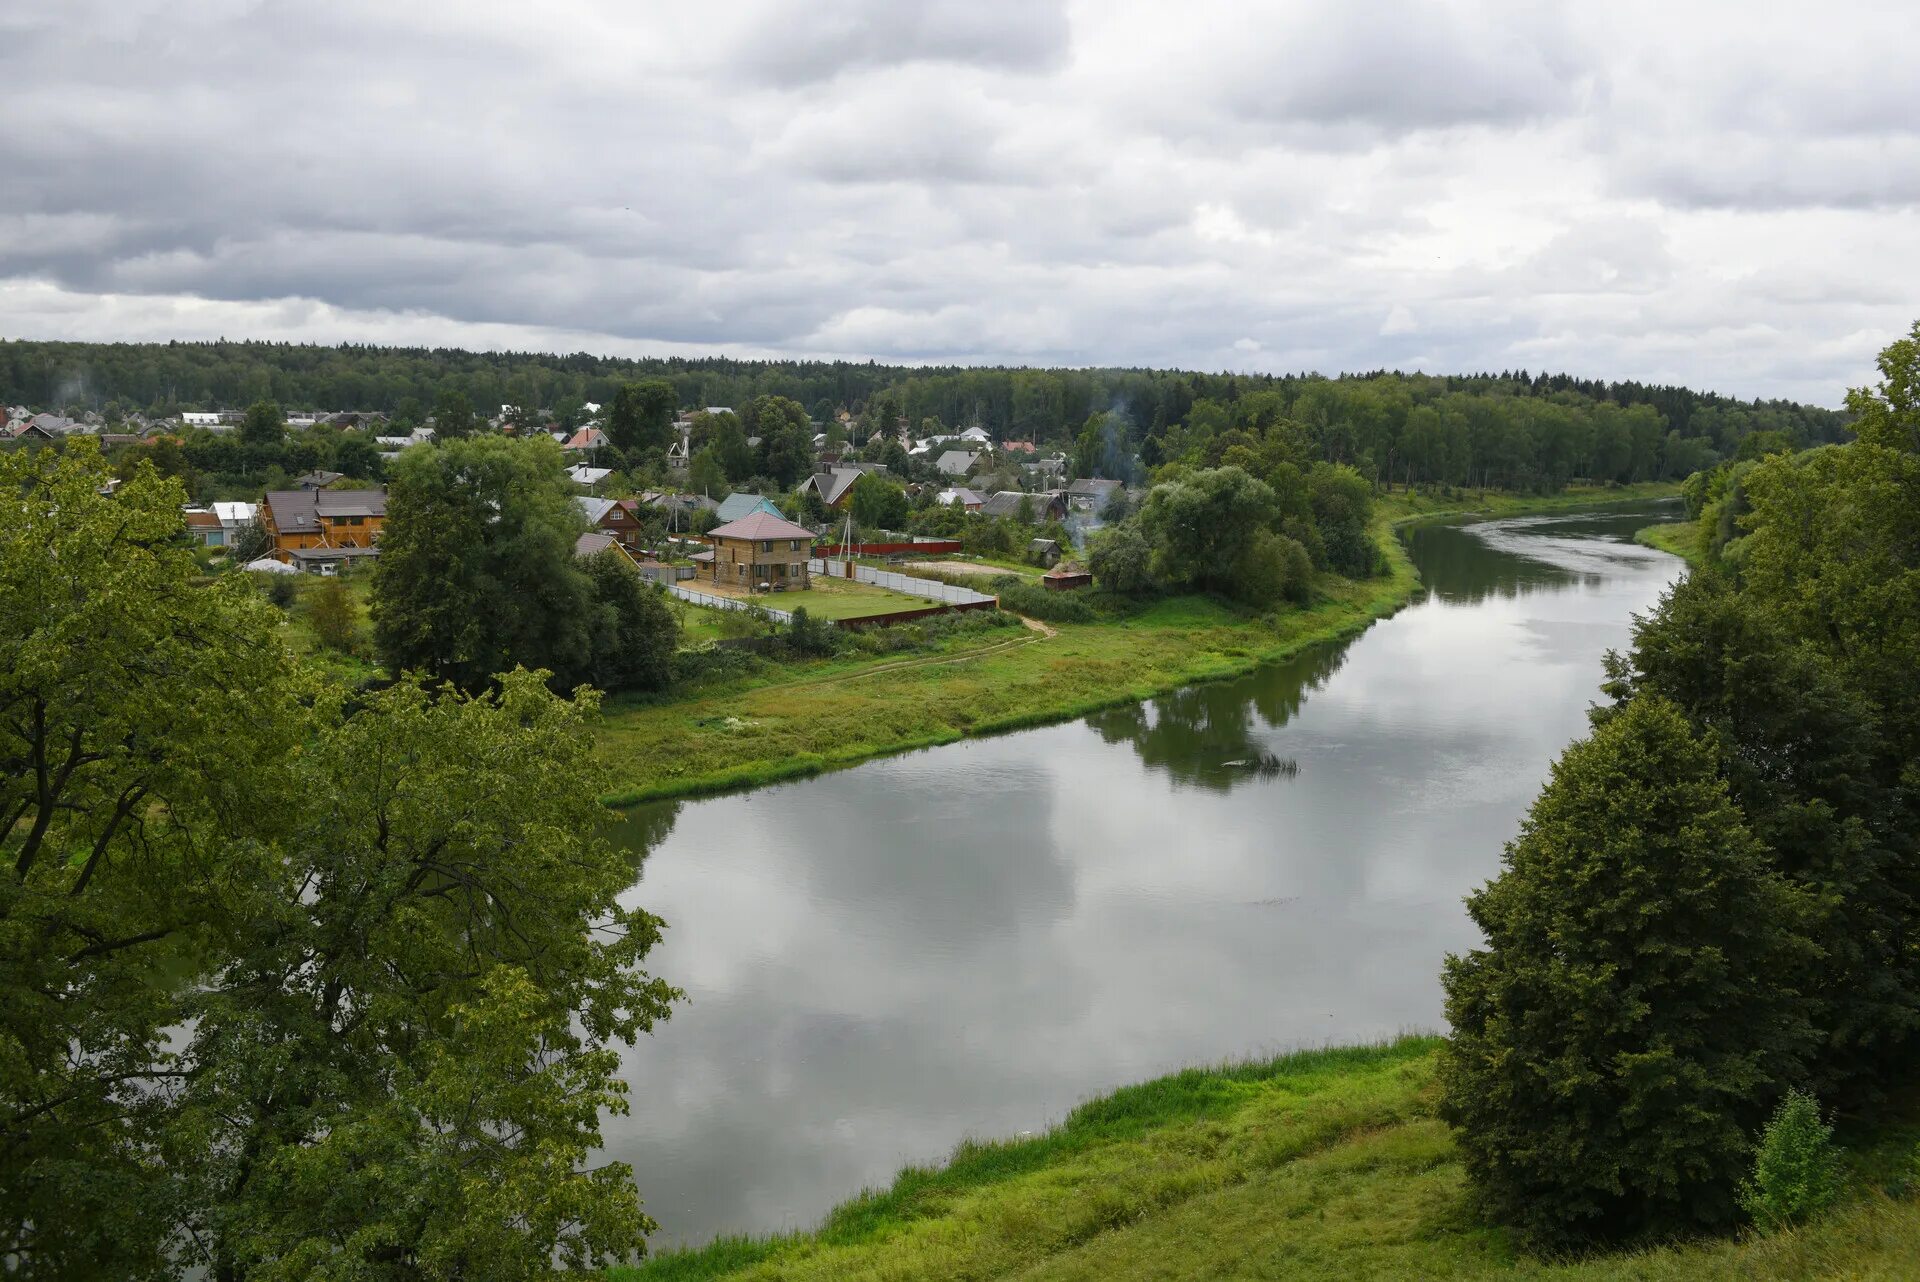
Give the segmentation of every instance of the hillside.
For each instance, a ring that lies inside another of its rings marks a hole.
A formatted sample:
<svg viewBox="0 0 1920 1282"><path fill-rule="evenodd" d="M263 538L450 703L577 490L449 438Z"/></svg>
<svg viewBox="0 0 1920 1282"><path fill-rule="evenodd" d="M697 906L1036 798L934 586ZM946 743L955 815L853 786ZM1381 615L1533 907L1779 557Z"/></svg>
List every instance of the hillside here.
<svg viewBox="0 0 1920 1282"><path fill-rule="evenodd" d="M944 1169L904 1171L893 1185L841 1205L816 1232L781 1238L723 1240L700 1251L664 1254L638 1269L614 1271L615 1282L679 1282L691 1279L1082 1279L1231 1277L1339 1280L1430 1278L1612 1282L1617 1279L1911 1279L1920 1256L1920 1201L1908 1181L1920 1120L1912 1097L1878 1129L1841 1128L1852 1177L1848 1199L1821 1221L1796 1231L1557 1261L1527 1258L1502 1231L1483 1227L1470 1207L1464 1171L1448 1130L1435 1116L1435 1037L1407 1037L1388 1045L1303 1052L1261 1062L1180 1073L1087 1102L1049 1133L1031 1140L963 1145Z"/></svg>

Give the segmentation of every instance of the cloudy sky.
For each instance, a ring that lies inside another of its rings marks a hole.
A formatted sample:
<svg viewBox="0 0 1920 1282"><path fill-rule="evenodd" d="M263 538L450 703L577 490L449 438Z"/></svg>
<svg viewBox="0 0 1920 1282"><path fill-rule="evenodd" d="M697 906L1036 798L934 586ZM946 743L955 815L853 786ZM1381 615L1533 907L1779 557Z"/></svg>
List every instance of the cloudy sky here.
<svg viewBox="0 0 1920 1282"><path fill-rule="evenodd" d="M0 17L0 336L105 339L243 337L573 350L1292 370L1544 368L1834 404L1920 311L1920 3L1452 4L811 0L256 3L249 0L6 0Z"/></svg>

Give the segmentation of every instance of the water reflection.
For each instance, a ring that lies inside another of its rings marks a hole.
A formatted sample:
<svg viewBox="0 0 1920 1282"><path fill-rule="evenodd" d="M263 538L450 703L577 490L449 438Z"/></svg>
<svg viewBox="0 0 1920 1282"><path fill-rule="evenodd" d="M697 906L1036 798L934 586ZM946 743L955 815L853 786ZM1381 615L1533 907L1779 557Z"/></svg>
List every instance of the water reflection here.
<svg viewBox="0 0 1920 1282"><path fill-rule="evenodd" d="M1625 645L1630 613L1651 606L1679 562L1625 542L1647 512L1422 528L1409 539L1431 593L1348 645L1321 648L1237 681L1201 687L1073 723L915 753L755 793L633 812L633 837L656 847L634 896L671 924L650 967L688 990L691 1000L626 1058L634 1114L607 1121L608 1151L634 1164L665 1242L811 1225L833 1203L909 1162L937 1161L964 1135L1004 1135L1043 1126L1089 1094L1189 1063L1295 1045L1373 1037L1439 1023L1438 959L1474 942L1459 897L1490 874L1554 754L1582 729L1606 647Z"/></svg>
<svg viewBox="0 0 1920 1282"><path fill-rule="evenodd" d="M1314 648L1246 679L1193 687L1147 701L1100 712L1089 717L1086 724L1107 744L1129 744L1145 766L1165 772L1179 787L1196 787L1224 792L1247 783L1291 780L1299 774L1300 762L1275 750L1271 737L1259 732L1279 728L1292 718L1309 694L1321 688L1340 667L1350 641Z"/></svg>

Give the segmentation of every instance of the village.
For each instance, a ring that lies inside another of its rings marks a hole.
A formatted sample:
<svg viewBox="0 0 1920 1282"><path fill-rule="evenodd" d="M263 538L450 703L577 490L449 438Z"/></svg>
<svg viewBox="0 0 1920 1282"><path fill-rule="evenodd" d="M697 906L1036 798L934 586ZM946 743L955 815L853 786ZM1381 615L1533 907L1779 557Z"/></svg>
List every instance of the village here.
<svg viewBox="0 0 1920 1282"><path fill-rule="evenodd" d="M738 631L714 616L737 611L774 624L790 623L799 609L840 629L860 629L997 606L998 595L978 589L1011 576L1060 593L1092 585L1083 554L1088 532L1127 511L1124 482L1096 476L1067 480L1072 464L1064 452L1042 454L1030 441L996 441L981 427L916 435L899 419L894 433L873 430L858 453L847 440L858 426L846 410L825 423L813 422L812 457L796 486L733 489L698 473L702 441L739 427L731 406L707 406L674 416L662 466L638 484L609 435L601 405L586 401L577 425L535 421L509 404L471 430L550 438L564 454L581 528L574 551L582 559L608 554L679 601L690 640ZM250 496L189 503L182 513L189 535L206 551L210 566L264 575L361 576L378 561L387 508L387 489L373 478L317 467ZM132 458L199 440L238 440L246 427L246 410L186 411L170 416L38 413L9 406L0 441L25 448L92 436L108 454ZM435 421L413 425L378 412L304 410L282 415L286 432L332 431L341 457L370 444L377 474L406 450L436 441ZM760 449L759 437L744 436L747 449Z"/></svg>

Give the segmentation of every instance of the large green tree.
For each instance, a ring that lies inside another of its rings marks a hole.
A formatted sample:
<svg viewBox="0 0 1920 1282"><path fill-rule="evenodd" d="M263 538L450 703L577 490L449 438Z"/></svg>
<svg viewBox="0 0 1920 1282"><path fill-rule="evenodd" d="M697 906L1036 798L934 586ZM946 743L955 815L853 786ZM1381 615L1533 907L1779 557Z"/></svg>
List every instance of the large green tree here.
<svg viewBox="0 0 1920 1282"><path fill-rule="evenodd" d="M1182 480L1158 484L1150 491L1138 517L1140 528L1154 549L1154 573L1167 582L1232 594L1239 565L1261 530L1269 529L1276 515L1274 494L1270 487L1235 466L1197 472Z"/></svg>
<svg viewBox="0 0 1920 1282"><path fill-rule="evenodd" d="M110 474L92 439L76 438L66 449L0 453L0 485L10 509L0 528L0 1049L0 1253L12 1275L34 1278L140 1277L164 1273L175 1184L153 1157L169 1119L164 1100L184 1069L167 1051L166 1027L181 1022L180 981L198 962L226 956L231 922L224 882L244 884L261 870L245 848L229 848L225 833L251 813L261 771L275 771L291 744L292 693L270 611L237 576L203 588L184 529L179 484L144 465L110 499L101 495Z"/></svg>
<svg viewBox="0 0 1920 1282"><path fill-rule="evenodd" d="M269 400L261 400L253 403L245 413L238 434L242 443L254 446L277 446L284 440L287 428L285 416L278 404Z"/></svg>
<svg viewBox="0 0 1920 1282"><path fill-rule="evenodd" d="M450 388L442 391L436 399L432 422L435 441L450 441L469 437L479 430L480 420L467 396L459 390Z"/></svg>
<svg viewBox="0 0 1920 1282"><path fill-rule="evenodd" d="M899 529L904 527L909 514L908 495L900 484L875 473L864 473L851 486L848 502L855 523L866 530Z"/></svg>
<svg viewBox="0 0 1920 1282"><path fill-rule="evenodd" d="M631 1040L665 1015L675 991L640 968L661 923L619 900L638 874L637 857L608 844L595 796L608 781L592 750L590 694L570 703L550 695L535 673L504 674L497 695L438 697L411 679L348 705L340 692L320 697L310 742L290 764L270 840L272 877L248 896L233 961L186 1003L195 1027L168 1155L185 1172L190 1253L220 1281L265 1277L355 1279L530 1279L547 1277L554 1262L585 1268L632 1256L649 1226L624 1163L589 1164L603 1114L626 1108L613 1042Z"/></svg>
<svg viewBox="0 0 1920 1282"><path fill-rule="evenodd" d="M1562 756L1506 856L1501 874L1467 901L1487 946L1447 961L1444 978L1452 1035L1442 1057L1443 1114L1453 1125L1481 1199L1492 1214L1546 1244L1718 1226L1733 1219L1753 1132L1782 1090L1797 1080L1815 1041L1805 1002L1791 986L1809 960L1807 899L1775 871L1719 776L1717 756L1673 703L1644 694L1616 710Z"/></svg>
<svg viewBox="0 0 1920 1282"><path fill-rule="evenodd" d="M315 680L279 645L272 615L240 575L204 583L182 526L178 484L143 468L109 499L100 493L108 473L91 441L64 450L0 454L0 485L17 503L0 533L0 967L0 1252L10 1276L39 1279L143 1278L530 1279L632 1257L648 1224L624 1165L592 1162L602 1116L625 1107L615 1048L663 1017L675 992L641 968L661 923L620 900L637 875L638 853L609 845L596 799L609 782L592 748L593 695L563 701L534 672L505 673L495 692L468 699L408 677L377 693L352 693Z"/></svg>
<svg viewBox="0 0 1920 1282"><path fill-rule="evenodd" d="M679 402L672 384L661 378L622 383L615 393L608 413L606 431L614 446L625 454L657 449L664 450L670 443L670 428Z"/></svg>
<svg viewBox="0 0 1920 1282"><path fill-rule="evenodd" d="M487 436L407 450L392 464L386 521L375 575L373 613L376 642L384 665L394 674L415 669L475 691L515 664L547 669L562 687L584 679L590 663L594 632L590 580L574 555L574 542L585 527L557 445L543 437L526 440Z"/></svg>
<svg viewBox="0 0 1920 1282"><path fill-rule="evenodd" d="M664 590L643 580L624 552L610 548L588 559L586 566L597 611L593 653L588 675L593 685L607 691L642 690L664 690L670 682L672 658L679 639L679 622L668 604Z"/></svg>
<svg viewBox="0 0 1920 1282"><path fill-rule="evenodd" d="M775 479L782 489L790 488L813 469L815 457L812 425L803 406L789 398L777 396L758 396L747 405L743 426L749 434L759 438L759 452L765 474Z"/></svg>

